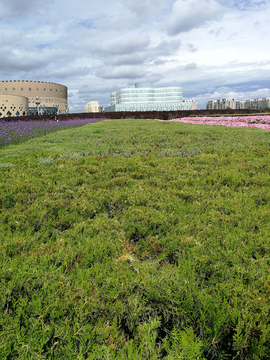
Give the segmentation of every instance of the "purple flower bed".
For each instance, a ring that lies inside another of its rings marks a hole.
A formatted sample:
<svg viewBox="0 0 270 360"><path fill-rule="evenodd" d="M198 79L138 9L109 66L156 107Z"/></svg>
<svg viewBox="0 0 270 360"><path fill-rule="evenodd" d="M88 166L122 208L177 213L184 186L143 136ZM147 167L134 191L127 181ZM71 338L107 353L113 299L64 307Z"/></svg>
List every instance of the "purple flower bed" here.
<svg viewBox="0 0 270 360"><path fill-rule="evenodd" d="M232 127L254 127L263 129L270 130L270 118L269 114L264 116L252 116L224 117L189 117L177 119L169 120L172 121L177 122L197 124L212 125L218 125Z"/></svg>
<svg viewBox="0 0 270 360"><path fill-rule="evenodd" d="M72 127L82 126L86 124L100 121L105 119L97 118L91 119L67 120L56 122L58 121L42 121L38 120L30 121L15 121L7 122L3 120L0 120L0 148L12 144L17 144L35 137L41 136L53 132L61 130Z"/></svg>

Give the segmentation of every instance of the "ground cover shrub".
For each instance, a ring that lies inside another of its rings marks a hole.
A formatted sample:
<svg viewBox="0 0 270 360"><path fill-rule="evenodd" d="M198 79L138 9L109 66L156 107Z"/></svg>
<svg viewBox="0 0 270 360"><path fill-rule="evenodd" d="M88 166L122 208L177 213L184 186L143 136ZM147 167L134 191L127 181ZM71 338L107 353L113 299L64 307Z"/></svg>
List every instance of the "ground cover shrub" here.
<svg viewBox="0 0 270 360"><path fill-rule="evenodd" d="M112 120L60 131L0 150L0 255L1 259L0 286L0 358L7 359L186 359L269 359L270 335L269 325L270 255L269 233L270 221L269 173L270 132L254 128L210 127L183 123L136 120ZM7 161L14 166L1 166Z"/></svg>

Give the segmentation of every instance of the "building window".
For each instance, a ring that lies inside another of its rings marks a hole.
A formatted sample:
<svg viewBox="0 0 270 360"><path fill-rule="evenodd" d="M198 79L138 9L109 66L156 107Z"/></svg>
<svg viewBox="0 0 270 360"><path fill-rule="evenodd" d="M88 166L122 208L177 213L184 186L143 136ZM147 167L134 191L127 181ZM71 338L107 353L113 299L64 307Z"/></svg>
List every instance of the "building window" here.
<svg viewBox="0 0 270 360"><path fill-rule="evenodd" d="M13 88L13 91L15 91L15 88Z"/></svg>
<svg viewBox="0 0 270 360"><path fill-rule="evenodd" d="M21 88L21 91L23 91L23 88Z"/></svg>
<svg viewBox="0 0 270 360"><path fill-rule="evenodd" d="M29 92L30 91L33 89L29 88Z"/></svg>

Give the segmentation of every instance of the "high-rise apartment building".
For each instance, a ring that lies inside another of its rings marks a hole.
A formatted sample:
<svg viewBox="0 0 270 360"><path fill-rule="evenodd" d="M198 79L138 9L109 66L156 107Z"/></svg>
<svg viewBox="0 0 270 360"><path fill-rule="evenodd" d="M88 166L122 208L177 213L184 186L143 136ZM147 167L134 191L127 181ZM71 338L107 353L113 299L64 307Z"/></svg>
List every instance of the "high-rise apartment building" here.
<svg viewBox="0 0 270 360"><path fill-rule="evenodd" d="M270 97L265 97L267 98L262 98L254 99L243 101L237 101L236 104L236 109L263 109L270 108Z"/></svg>
<svg viewBox="0 0 270 360"><path fill-rule="evenodd" d="M235 101L235 99L227 99L213 100L209 101L206 105L206 109L211 110L216 110L229 109L227 108L234 109L263 109L270 108L270 97L265 97L267 98L249 99L251 100L241 101Z"/></svg>
<svg viewBox="0 0 270 360"><path fill-rule="evenodd" d="M235 99L221 99L217 100L213 100L209 101L208 102L206 105L206 109L211 110L217 110L228 109L228 108L232 109L236 109L236 103Z"/></svg>

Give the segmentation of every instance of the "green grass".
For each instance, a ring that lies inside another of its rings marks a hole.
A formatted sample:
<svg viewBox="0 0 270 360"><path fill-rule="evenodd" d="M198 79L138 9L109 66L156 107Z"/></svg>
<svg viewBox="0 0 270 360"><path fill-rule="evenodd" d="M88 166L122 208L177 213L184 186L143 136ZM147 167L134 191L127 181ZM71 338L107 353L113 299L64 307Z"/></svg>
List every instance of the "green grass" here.
<svg viewBox="0 0 270 360"><path fill-rule="evenodd" d="M0 150L0 254L1 258L0 321L0 359L185 359L268 359L270 355L269 297L270 285L270 206L270 132L253 128L230 128L141 120L113 120L65 130Z"/></svg>

